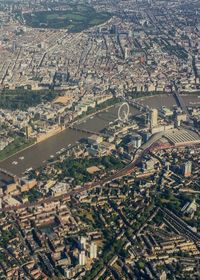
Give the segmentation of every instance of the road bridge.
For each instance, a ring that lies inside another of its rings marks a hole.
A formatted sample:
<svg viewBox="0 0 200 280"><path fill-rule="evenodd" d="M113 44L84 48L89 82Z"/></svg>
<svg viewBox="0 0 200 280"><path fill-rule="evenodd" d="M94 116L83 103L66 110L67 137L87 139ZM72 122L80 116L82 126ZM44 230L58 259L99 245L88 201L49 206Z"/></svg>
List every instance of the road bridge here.
<svg viewBox="0 0 200 280"><path fill-rule="evenodd" d="M99 132L92 131L87 129L85 129L75 126L69 126L69 128L74 130L77 131L92 135L94 135L94 134L99 136L106 137L108 136Z"/></svg>
<svg viewBox="0 0 200 280"><path fill-rule="evenodd" d="M138 102L139 101L133 100L135 101L131 100L133 101L127 100L128 103L133 106L140 110L140 111L149 112L150 110L149 106L143 104Z"/></svg>
<svg viewBox="0 0 200 280"><path fill-rule="evenodd" d="M5 174L6 175L14 179L15 180L19 179L17 177L17 176L8 171L4 169L0 168L0 174ZM0 175L0 176L1 176L2 175Z"/></svg>

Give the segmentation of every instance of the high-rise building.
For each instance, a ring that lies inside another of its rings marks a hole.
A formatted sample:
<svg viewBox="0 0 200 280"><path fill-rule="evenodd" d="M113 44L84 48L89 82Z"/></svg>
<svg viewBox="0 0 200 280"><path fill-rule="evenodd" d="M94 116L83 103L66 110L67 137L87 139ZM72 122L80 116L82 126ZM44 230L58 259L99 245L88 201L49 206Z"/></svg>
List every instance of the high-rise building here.
<svg viewBox="0 0 200 280"><path fill-rule="evenodd" d="M89 254L91 255L89 255L91 259L96 259L97 257L97 246L93 241L90 246L90 249Z"/></svg>
<svg viewBox="0 0 200 280"><path fill-rule="evenodd" d="M15 53L17 48L17 45L15 40L14 39L12 46L12 52Z"/></svg>
<svg viewBox="0 0 200 280"><path fill-rule="evenodd" d="M183 164L182 170L183 174L184 177L188 177L191 176L192 170L192 162L191 161L187 161L187 162Z"/></svg>
<svg viewBox="0 0 200 280"><path fill-rule="evenodd" d="M86 262L85 251L81 251L79 254L79 265L84 266Z"/></svg>
<svg viewBox="0 0 200 280"><path fill-rule="evenodd" d="M82 250L86 250L86 247L87 241L86 237L82 236L81 235L80 242L80 246Z"/></svg>
<svg viewBox="0 0 200 280"><path fill-rule="evenodd" d="M128 37L131 38L133 37L133 33L130 29L128 32Z"/></svg>
<svg viewBox="0 0 200 280"><path fill-rule="evenodd" d="M127 59L129 56L129 49L126 47L125 46L124 53L124 59Z"/></svg>
<svg viewBox="0 0 200 280"><path fill-rule="evenodd" d="M167 279L167 275L165 271L162 271L159 278L161 280L166 280Z"/></svg>
<svg viewBox="0 0 200 280"><path fill-rule="evenodd" d="M135 148L139 148L142 144L142 137L138 134L133 134L132 137L132 144L133 144Z"/></svg>
<svg viewBox="0 0 200 280"><path fill-rule="evenodd" d="M151 128L156 127L158 122L158 110L156 109L152 109L150 112L150 124Z"/></svg>

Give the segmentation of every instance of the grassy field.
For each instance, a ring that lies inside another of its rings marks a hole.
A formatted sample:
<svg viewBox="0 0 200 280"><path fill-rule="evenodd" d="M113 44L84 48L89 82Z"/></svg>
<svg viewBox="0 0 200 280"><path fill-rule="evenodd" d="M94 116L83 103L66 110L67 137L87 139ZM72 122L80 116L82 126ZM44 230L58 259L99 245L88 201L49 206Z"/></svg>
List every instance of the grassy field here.
<svg viewBox="0 0 200 280"><path fill-rule="evenodd" d="M23 15L27 25L36 28L51 28L60 29L65 28L72 32L79 32L85 29L87 29L93 26L101 24L108 20L112 16L107 13L100 13L95 11L92 7L85 5L71 5L69 10L61 11L45 11L33 13L27 13Z"/></svg>
<svg viewBox="0 0 200 280"><path fill-rule="evenodd" d="M58 96L58 93L52 90L40 90L36 91L24 89L23 88L19 88L14 90L4 89L0 94L0 108L14 110L18 110L16 109L23 110L27 110L29 107L36 106L42 102L49 102L53 100L54 98Z"/></svg>
<svg viewBox="0 0 200 280"><path fill-rule="evenodd" d="M4 150L0 151L0 161L1 161L18 152L28 147L33 144L34 144L34 140L28 140L22 137L16 137L14 141L7 146Z"/></svg>

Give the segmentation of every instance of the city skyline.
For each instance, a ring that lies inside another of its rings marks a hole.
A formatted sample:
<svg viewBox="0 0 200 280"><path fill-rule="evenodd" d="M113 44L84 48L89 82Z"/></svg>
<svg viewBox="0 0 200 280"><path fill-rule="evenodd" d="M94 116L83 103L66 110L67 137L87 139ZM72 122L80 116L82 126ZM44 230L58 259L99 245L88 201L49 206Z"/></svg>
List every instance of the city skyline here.
<svg viewBox="0 0 200 280"><path fill-rule="evenodd" d="M182 279L195 280L200 278L200 78L200 4L198 0L185 1L131 0L26 0L1 0L0 5L0 217L0 279L4 280L51 280L67 279L80 280L138 280L149 279L176 280Z"/></svg>

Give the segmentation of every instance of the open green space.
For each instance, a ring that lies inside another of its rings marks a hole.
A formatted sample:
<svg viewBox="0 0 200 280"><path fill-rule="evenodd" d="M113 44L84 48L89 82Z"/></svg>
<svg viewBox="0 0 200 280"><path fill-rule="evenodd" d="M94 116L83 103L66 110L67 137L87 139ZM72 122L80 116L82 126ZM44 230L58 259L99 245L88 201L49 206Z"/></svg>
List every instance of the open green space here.
<svg viewBox="0 0 200 280"><path fill-rule="evenodd" d="M4 89L0 94L0 108L5 109L17 110L15 109L23 110L27 110L29 107L36 106L42 102L46 102L51 101L59 94L57 92L50 90L41 90L35 91L22 88L19 88L14 90Z"/></svg>
<svg viewBox="0 0 200 280"><path fill-rule="evenodd" d="M24 18L27 25L36 28L53 28L58 29L67 28L71 32L80 32L93 26L101 24L105 22L110 18L110 14L103 12L96 12L95 9L87 5L83 5L70 5L69 10L53 11L42 11L34 13L29 13L23 14L23 18Z"/></svg>
<svg viewBox="0 0 200 280"><path fill-rule="evenodd" d="M111 155L112 156L107 156L96 158L90 158L88 159L89 160L77 158L79 159L68 158L64 161L60 163L60 162L54 167L63 171L60 175L59 173L59 179L61 180L65 178L66 177L73 177L75 182L75 184L81 184L92 180L94 176L88 173L86 169L90 166L92 166L97 165L97 166L101 165L107 169L105 170L114 168L119 169L123 167L123 163L118 160L118 159Z"/></svg>
<svg viewBox="0 0 200 280"><path fill-rule="evenodd" d="M34 140L29 140L24 137L18 137L20 136L16 137L14 141L11 143L5 148L1 151L0 152L0 161L1 161L18 152L28 147L33 144L34 144Z"/></svg>
<svg viewBox="0 0 200 280"><path fill-rule="evenodd" d="M103 170L104 169L108 170L115 169L120 169L124 167L124 163L119 160L119 159L112 155L108 155L108 156L88 158L74 158L70 157L65 159L64 161L55 163L54 168L54 170L57 174L57 178L60 182L61 181L66 177L72 177L74 180L72 184L77 185L92 181L96 175L88 173L87 168L93 166L101 166ZM41 167L40 169L39 167L40 175L36 175L36 171L33 171L30 176L30 179L38 177L37 178L37 180L48 180L53 177L52 176L52 172L48 173L45 171L43 167Z"/></svg>

